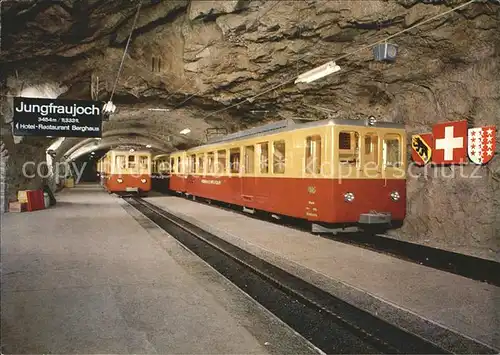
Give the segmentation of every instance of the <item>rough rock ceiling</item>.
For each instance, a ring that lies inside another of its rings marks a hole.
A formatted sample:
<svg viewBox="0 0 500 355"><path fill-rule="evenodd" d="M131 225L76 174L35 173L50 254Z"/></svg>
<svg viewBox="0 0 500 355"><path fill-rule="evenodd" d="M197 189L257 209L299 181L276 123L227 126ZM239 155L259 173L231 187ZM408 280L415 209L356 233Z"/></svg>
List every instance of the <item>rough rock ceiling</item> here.
<svg viewBox="0 0 500 355"><path fill-rule="evenodd" d="M374 115L381 119L408 123L411 129L436 121L439 115L481 119L482 103L488 95L497 97L500 90L498 71L500 40L499 32L500 14L496 0L480 1L393 39L400 49L397 61L391 64L374 62L371 50L367 49L338 61L343 71L312 84L284 85L274 90L269 89L327 61L393 34L465 1L420 1L416 0L372 1L231 1L143 0L136 26L114 98L120 112L105 124L105 131L120 130L140 131L173 147L202 140L204 128L221 125L231 129L265 120L274 120L299 116L314 119L330 117L363 117ZM2 71L8 79L3 91L14 96L23 87L51 82L67 91L59 97L108 100L137 10L138 1L88 0L4 1L2 5ZM189 139L177 134L184 126L193 129ZM480 80L483 84L472 98L469 85L478 85ZM487 104L487 110L499 110L498 100ZM169 108L170 112L150 112L147 108ZM267 90L268 92L250 101L243 100ZM217 112L241 101L239 106ZM94 96L90 93L93 81Z"/></svg>

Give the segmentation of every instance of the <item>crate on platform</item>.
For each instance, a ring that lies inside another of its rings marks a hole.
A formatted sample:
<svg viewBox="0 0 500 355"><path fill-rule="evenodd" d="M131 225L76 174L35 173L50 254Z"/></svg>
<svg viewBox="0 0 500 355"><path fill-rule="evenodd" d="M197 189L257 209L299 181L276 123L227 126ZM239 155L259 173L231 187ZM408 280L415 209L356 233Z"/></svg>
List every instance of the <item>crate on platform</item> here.
<svg viewBox="0 0 500 355"><path fill-rule="evenodd" d="M22 203L18 201L11 201L13 202L9 202L9 212L23 212L27 211L27 203Z"/></svg>
<svg viewBox="0 0 500 355"><path fill-rule="evenodd" d="M43 190L30 190L27 192L28 200L28 211L34 211L44 209L45 207L44 197Z"/></svg>
<svg viewBox="0 0 500 355"><path fill-rule="evenodd" d="M28 198L27 193L28 190L19 190L17 196L17 200L22 203L26 203L28 202Z"/></svg>
<svg viewBox="0 0 500 355"><path fill-rule="evenodd" d="M65 183L65 187L69 188L73 188L74 186L74 180L73 178L69 178L67 179L66 179Z"/></svg>

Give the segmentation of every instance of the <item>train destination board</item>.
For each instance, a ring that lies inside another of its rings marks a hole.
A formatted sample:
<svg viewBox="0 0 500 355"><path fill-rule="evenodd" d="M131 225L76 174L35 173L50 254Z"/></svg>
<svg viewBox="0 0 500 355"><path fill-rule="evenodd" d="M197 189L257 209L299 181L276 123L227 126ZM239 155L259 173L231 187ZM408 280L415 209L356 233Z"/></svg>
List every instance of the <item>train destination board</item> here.
<svg viewBox="0 0 500 355"><path fill-rule="evenodd" d="M13 134L17 136L43 136L66 137L102 137L102 111L104 103L96 101L52 99L48 99L15 97L14 101Z"/></svg>

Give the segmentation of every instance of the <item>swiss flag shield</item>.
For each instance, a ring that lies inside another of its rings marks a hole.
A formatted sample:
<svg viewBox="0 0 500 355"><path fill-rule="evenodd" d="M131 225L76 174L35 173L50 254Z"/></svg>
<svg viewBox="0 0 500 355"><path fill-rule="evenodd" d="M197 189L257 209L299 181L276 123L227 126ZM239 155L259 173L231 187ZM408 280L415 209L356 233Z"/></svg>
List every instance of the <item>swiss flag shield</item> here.
<svg viewBox="0 0 500 355"><path fill-rule="evenodd" d="M440 123L433 126L434 147L432 157L432 164L463 164L467 162L467 120L461 121Z"/></svg>

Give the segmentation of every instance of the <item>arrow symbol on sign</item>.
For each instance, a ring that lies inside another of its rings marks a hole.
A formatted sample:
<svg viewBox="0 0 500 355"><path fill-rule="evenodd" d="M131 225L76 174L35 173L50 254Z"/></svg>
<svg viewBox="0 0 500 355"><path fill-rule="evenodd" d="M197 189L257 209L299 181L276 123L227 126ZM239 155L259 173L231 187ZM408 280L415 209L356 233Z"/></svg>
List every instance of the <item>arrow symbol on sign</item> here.
<svg viewBox="0 0 500 355"><path fill-rule="evenodd" d="M16 123L16 129L19 129L19 123Z"/></svg>

